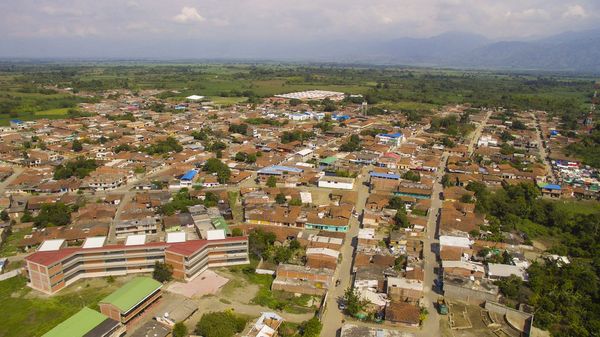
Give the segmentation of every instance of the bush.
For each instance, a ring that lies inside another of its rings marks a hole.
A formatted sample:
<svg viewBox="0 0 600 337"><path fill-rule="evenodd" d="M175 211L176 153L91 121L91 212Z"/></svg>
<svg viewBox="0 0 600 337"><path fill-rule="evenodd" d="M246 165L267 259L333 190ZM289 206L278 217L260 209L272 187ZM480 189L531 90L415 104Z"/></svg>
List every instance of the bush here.
<svg viewBox="0 0 600 337"><path fill-rule="evenodd" d="M196 326L195 333L207 337L231 337L243 331L247 322L245 318L228 311L222 312L211 312L203 315Z"/></svg>

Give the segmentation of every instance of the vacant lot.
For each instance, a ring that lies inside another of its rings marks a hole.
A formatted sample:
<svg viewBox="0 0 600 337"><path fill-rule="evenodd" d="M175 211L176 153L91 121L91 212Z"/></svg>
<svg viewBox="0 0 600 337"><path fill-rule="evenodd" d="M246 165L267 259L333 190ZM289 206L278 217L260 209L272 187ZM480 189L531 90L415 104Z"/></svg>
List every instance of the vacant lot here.
<svg viewBox="0 0 600 337"><path fill-rule="evenodd" d="M87 280L80 281L70 286L62 292L53 296L46 296L32 290L26 286L26 279L22 277L16 277L5 281L0 282L0 301L2 308L2 324L0 324L0 337L40 336L81 309L85 306L98 310L97 304L103 298L123 284L128 278L117 279L112 283L108 283L103 279Z"/></svg>

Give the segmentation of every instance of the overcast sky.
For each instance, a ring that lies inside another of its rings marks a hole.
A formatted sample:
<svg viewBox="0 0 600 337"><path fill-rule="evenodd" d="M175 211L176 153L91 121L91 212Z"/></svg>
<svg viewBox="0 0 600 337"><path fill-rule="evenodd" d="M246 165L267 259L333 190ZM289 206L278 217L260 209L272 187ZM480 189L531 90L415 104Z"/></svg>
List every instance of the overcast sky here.
<svg viewBox="0 0 600 337"><path fill-rule="evenodd" d="M1 0L0 5L0 56L64 56L76 53L79 43L82 49L94 50L91 42L95 41L103 50L114 43L115 48L121 48L125 57L129 52L143 54L150 46L157 47L151 42L186 43L220 43L224 44L273 42L292 39L300 43L339 39L390 39L402 37L428 37L451 31L456 31L480 34L495 40L524 39L550 35L570 30L575 31L600 27L600 1L596 0L237 0L78 0ZM80 54L89 56L84 50Z"/></svg>

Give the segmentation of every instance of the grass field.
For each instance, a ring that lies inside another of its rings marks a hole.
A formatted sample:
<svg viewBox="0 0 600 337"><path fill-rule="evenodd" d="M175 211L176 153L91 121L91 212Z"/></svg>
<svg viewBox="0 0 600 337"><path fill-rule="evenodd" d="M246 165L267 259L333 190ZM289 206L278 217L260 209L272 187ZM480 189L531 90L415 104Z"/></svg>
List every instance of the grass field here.
<svg viewBox="0 0 600 337"><path fill-rule="evenodd" d="M53 109L38 111L33 114L36 116L44 116L44 118L47 118L47 116L59 116L63 117L67 115L69 110L69 108L61 108L57 109Z"/></svg>
<svg viewBox="0 0 600 337"><path fill-rule="evenodd" d="M98 310L97 304L100 300L119 287L123 283L117 280L112 284L107 284L103 279L90 281L80 281L70 286L62 292L53 296L43 296L27 287L25 277L16 277L0 282L0 301L2 308L2 324L0 324L0 337L16 337L29 336L34 337L42 335L78 311L85 306Z"/></svg>
<svg viewBox="0 0 600 337"><path fill-rule="evenodd" d="M31 229L25 229L20 231L16 231L10 234L0 248L0 256L12 256L18 252L17 243L23 239L25 235L31 234Z"/></svg>

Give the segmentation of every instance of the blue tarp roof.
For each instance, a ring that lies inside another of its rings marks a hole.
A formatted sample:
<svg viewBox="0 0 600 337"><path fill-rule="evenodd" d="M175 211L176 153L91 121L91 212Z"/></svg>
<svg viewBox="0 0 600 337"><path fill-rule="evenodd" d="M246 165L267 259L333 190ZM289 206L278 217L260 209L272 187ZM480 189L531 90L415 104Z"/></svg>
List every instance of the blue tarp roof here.
<svg viewBox="0 0 600 337"><path fill-rule="evenodd" d="M398 132L399 133L387 134L379 134L379 136L391 138L398 138L402 137L403 134Z"/></svg>
<svg viewBox="0 0 600 337"><path fill-rule="evenodd" d="M545 189L554 190L561 190L561 186L556 184L548 184L542 187Z"/></svg>
<svg viewBox="0 0 600 337"><path fill-rule="evenodd" d="M193 170L191 170L187 172L181 177L181 180L191 180L197 175L197 171Z"/></svg>
<svg viewBox="0 0 600 337"><path fill-rule="evenodd" d="M283 172L290 172L299 173L303 172L303 170L298 168L285 166L276 165L263 168L259 170L258 169L258 173L267 174L279 174Z"/></svg>
<svg viewBox="0 0 600 337"><path fill-rule="evenodd" d="M9 121L12 123L21 124L24 122L22 120L18 119L13 119Z"/></svg>
<svg viewBox="0 0 600 337"><path fill-rule="evenodd" d="M370 176L373 177L383 178L390 179L398 179L402 178L398 175L394 174L381 173L375 172L370 172Z"/></svg>

